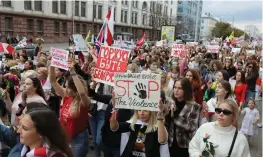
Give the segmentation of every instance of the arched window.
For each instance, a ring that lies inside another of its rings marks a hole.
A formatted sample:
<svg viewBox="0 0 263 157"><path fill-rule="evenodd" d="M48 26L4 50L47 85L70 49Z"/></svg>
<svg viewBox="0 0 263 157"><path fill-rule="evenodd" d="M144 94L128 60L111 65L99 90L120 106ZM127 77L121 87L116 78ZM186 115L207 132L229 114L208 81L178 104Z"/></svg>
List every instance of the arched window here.
<svg viewBox="0 0 263 157"><path fill-rule="evenodd" d="M143 2L142 6L142 10L147 10L147 3L145 2Z"/></svg>

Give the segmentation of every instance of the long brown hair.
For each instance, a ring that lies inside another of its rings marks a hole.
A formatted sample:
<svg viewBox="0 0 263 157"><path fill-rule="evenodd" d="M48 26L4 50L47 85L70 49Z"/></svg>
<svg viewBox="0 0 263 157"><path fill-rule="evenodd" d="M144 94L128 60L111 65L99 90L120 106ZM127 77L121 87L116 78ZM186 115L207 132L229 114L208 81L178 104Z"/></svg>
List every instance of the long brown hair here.
<svg viewBox="0 0 263 157"><path fill-rule="evenodd" d="M180 81L182 88L182 89L184 92L184 101L188 102L193 100L193 97L192 86L189 80L185 78L181 78L177 79L174 83L174 87L173 85L174 88L176 82L179 81ZM173 100L177 100L176 99L174 95L174 93L173 91L172 98Z"/></svg>
<svg viewBox="0 0 263 157"><path fill-rule="evenodd" d="M44 91L42 87L41 81L36 77L29 77L31 76L27 77L27 78L31 79L33 83L33 87L37 88L36 89L36 93L40 96L46 101Z"/></svg>
<svg viewBox="0 0 263 157"><path fill-rule="evenodd" d="M29 105L34 105L39 103L29 103L28 106L26 113L30 116L33 122L37 132L43 137L43 140L49 144L51 150L58 151L59 155L61 150L61 154L64 154L68 156L66 157L73 157L73 153L69 147L69 141L67 140L67 136L65 131L59 121L55 112L51 110L44 107L46 105L42 104L43 107L30 109ZM41 105L40 103L38 106Z"/></svg>
<svg viewBox="0 0 263 157"><path fill-rule="evenodd" d="M188 71L189 73L189 70L192 74L193 79L192 80L191 85L192 83L193 90L200 87L202 82L201 79L201 78L197 70L193 69L189 69L185 72L184 77L185 77Z"/></svg>
<svg viewBox="0 0 263 157"><path fill-rule="evenodd" d="M70 106L69 111L71 116L77 116L80 112L80 106L82 102L79 94L76 87L72 77L70 76L68 76L67 79L68 84L68 88L69 88L75 92L76 94L75 98L74 96ZM78 78L81 80L83 86L84 86L86 93L88 93L87 87L85 83L81 77Z"/></svg>

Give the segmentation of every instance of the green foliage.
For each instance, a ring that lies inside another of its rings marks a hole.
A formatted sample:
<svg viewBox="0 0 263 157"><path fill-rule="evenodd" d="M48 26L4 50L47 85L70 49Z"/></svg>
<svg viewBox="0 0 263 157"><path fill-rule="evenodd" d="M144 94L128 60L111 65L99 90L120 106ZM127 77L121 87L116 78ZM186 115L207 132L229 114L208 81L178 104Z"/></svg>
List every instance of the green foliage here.
<svg viewBox="0 0 263 157"><path fill-rule="evenodd" d="M244 35L244 31L241 30L237 28L232 28L230 24L228 23L223 22L220 22L216 23L216 24L212 31L212 35L216 37L229 36L234 29L234 35L235 37L239 37L243 35Z"/></svg>

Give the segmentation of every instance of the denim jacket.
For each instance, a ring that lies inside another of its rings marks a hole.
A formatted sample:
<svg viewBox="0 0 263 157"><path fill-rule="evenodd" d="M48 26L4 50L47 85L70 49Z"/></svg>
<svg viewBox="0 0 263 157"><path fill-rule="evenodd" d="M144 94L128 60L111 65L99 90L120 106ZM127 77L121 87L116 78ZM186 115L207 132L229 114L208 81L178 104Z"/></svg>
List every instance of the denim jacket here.
<svg viewBox="0 0 263 157"><path fill-rule="evenodd" d="M4 143L5 144L10 147L11 150L8 156L9 157L15 157L20 156L20 152L21 152L23 146L20 142L18 137L17 134L13 133L12 129L2 124L0 124L0 141Z"/></svg>

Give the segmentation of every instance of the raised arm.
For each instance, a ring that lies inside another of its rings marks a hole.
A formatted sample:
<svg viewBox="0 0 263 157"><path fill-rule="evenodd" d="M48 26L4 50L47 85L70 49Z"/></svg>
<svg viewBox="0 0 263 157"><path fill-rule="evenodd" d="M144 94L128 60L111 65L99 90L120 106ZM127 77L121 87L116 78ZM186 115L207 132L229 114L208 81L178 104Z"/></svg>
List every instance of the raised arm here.
<svg viewBox="0 0 263 157"><path fill-rule="evenodd" d="M65 91L63 87L59 85L56 79L55 72L55 68L51 66L49 68L49 76L50 82L56 93L58 95L62 97L66 96L65 95Z"/></svg>
<svg viewBox="0 0 263 157"><path fill-rule="evenodd" d="M78 93L81 99L82 103L85 107L89 107L90 103L90 99L88 97L88 90L85 90L85 86L87 86L83 83L85 82L82 82L76 73L74 69L74 65L72 61L73 60L69 60L69 64L68 62L70 74L76 87Z"/></svg>

